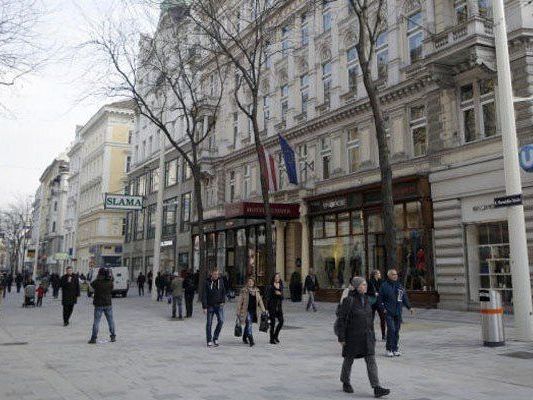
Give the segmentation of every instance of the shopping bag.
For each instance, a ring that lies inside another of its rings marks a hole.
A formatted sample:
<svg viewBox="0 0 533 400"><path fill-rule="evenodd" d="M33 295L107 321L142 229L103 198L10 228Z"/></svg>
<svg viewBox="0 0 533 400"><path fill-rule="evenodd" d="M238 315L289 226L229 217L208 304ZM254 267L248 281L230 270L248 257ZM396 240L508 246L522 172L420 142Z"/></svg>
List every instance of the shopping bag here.
<svg viewBox="0 0 533 400"><path fill-rule="evenodd" d="M269 327L269 318L267 313L265 312L264 311L261 315L260 322L259 330L262 332L267 332Z"/></svg>
<svg viewBox="0 0 533 400"><path fill-rule="evenodd" d="M237 337L241 337L243 333L242 327L240 321L238 317L237 317L234 330L234 336Z"/></svg>

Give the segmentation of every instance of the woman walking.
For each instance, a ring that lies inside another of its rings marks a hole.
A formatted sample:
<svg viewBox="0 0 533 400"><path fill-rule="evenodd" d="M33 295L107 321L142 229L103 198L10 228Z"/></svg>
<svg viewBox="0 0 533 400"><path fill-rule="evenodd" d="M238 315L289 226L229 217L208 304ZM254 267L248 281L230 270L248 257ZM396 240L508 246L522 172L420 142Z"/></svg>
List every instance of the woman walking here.
<svg viewBox="0 0 533 400"><path fill-rule="evenodd" d="M367 372L370 383L374 391L374 396L377 398L390 394L390 390L381 387L379 382L377 365L375 358L375 337L372 319L372 309L367 294L367 283L363 277L354 277L351 285L355 288L349 294L347 298L343 300L338 317L338 340L342 347L342 355L344 358L340 380L343 384L343 391L349 393L353 393L353 389L350 383L351 370L354 360L358 358L364 358L367 366Z"/></svg>
<svg viewBox="0 0 533 400"><path fill-rule="evenodd" d="M268 291L268 308L270 320L270 344L279 344L279 334L284 322L282 305L283 297L283 290L284 286L279 273L276 273L273 277L272 282ZM274 325L277 318L277 326Z"/></svg>
<svg viewBox="0 0 533 400"><path fill-rule="evenodd" d="M372 322L374 322L376 310L379 316L382 340L386 340L386 324L385 311L381 301L380 302L378 298L382 280L381 272L378 270L373 270L370 276L368 284L368 295L372 309Z"/></svg>
<svg viewBox="0 0 533 400"><path fill-rule="evenodd" d="M248 343L251 348L255 343L254 341L252 329L252 323L257 321L262 312L266 312L259 290L255 285L255 279L251 276L247 282L247 286L242 289L239 298L237 306L237 316L241 324L245 324L243 335L243 342Z"/></svg>

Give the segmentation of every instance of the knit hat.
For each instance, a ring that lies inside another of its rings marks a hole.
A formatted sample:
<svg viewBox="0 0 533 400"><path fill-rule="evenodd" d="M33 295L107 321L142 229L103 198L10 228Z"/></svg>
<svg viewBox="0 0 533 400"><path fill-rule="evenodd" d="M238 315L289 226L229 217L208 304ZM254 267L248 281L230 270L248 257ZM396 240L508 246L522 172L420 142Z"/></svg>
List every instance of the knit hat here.
<svg viewBox="0 0 533 400"><path fill-rule="evenodd" d="M355 290L356 289L363 283L366 282L365 278L357 276L352 278L351 283Z"/></svg>

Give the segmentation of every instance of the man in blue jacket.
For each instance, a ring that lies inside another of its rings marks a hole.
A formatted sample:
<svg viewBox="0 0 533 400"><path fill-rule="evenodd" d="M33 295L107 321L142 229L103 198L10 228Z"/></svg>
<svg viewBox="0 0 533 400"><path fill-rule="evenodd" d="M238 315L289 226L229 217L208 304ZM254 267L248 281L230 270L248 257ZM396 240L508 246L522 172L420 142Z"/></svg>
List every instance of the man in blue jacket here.
<svg viewBox="0 0 533 400"><path fill-rule="evenodd" d="M399 340L399 333L402 321L402 310L403 306L410 310L411 315L414 311L409 302L405 288L398 281L398 272L394 269L390 269L387 274L387 281L382 284L380 289L378 298L381 302L386 312L387 333L386 348L388 357L401 356L398 348Z"/></svg>

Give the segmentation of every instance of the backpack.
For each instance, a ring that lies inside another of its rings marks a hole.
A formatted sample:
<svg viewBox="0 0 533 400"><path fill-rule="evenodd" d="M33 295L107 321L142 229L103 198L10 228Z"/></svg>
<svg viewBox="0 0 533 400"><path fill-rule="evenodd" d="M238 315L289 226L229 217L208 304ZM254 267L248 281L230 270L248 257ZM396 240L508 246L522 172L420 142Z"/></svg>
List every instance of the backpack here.
<svg viewBox="0 0 533 400"><path fill-rule="evenodd" d="M340 327L341 319L340 312L342 307L342 303L341 303L337 305L336 312L336 319L334 323L333 330L335 335L338 337L340 336ZM354 297L349 295L347 298L349 303L349 308L350 310L353 306L354 302ZM349 317L352 313L348 313L345 318L346 318L346 325L349 321Z"/></svg>

